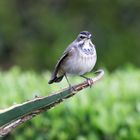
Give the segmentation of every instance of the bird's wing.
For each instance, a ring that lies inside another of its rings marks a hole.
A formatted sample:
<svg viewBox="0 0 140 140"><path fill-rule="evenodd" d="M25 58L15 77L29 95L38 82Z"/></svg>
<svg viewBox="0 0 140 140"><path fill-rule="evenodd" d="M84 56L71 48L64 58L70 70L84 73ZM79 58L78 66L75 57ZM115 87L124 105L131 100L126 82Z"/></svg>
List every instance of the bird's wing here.
<svg viewBox="0 0 140 140"><path fill-rule="evenodd" d="M75 48L73 47L75 46L70 45L64 52L62 56L58 61L56 65L53 73L52 74L51 80L52 79L54 79L56 77L60 67L62 63L63 61L64 63L64 59L65 60L70 56L71 56L72 53Z"/></svg>

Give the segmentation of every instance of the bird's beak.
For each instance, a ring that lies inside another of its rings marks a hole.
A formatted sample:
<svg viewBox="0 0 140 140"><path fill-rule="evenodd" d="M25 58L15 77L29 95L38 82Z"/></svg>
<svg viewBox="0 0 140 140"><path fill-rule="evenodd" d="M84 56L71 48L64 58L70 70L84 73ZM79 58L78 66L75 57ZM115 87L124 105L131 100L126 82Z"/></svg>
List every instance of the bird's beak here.
<svg viewBox="0 0 140 140"><path fill-rule="evenodd" d="M92 34L88 35L88 39L91 39L92 36L90 35Z"/></svg>

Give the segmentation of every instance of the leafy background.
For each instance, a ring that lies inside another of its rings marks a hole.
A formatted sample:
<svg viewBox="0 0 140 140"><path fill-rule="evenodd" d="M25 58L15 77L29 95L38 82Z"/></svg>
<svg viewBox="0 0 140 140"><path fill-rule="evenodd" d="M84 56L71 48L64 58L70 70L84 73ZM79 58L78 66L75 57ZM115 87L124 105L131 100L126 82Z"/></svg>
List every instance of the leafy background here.
<svg viewBox="0 0 140 140"><path fill-rule="evenodd" d="M69 0L42 0L38 1L30 0L12 0L14 1L6 0L1 0L0 3L0 53L1 63L2 68L8 68L14 65L18 65L24 69L43 70L49 69L49 70L53 68L55 64L57 59L69 43L72 42L81 30L88 30L93 33L93 41L96 46L98 53L98 63L97 65L106 67L110 70L114 70L115 68L120 67L126 63L132 63L140 67L139 55L140 47L140 41L139 37L140 29L140 2L137 0L116 0L112 1L108 0L99 1L95 0Z"/></svg>
<svg viewBox="0 0 140 140"><path fill-rule="evenodd" d="M140 58L139 54L140 50L140 17L140 1L136 0L104 0L100 1L94 0L40 0L41 1L33 0L1 0L0 3L0 96L0 109L8 107L14 104L22 102L32 98L36 95L42 96L47 95L68 85L65 80L58 84L48 85L47 83L50 77L50 73L54 67L55 63L69 43L72 42L81 30L89 30L93 35L92 41L96 46L98 57L98 61L95 70L101 67L105 69L105 74L104 79L97 83L93 88L84 90L78 95L49 111L20 126L10 134L3 138L5 140L19 140L32 139L39 140L56 139L65 140L69 139L86 140L125 140L139 140L140 136L139 132L140 128L140 68ZM75 84L76 83L81 82L82 79L78 77L70 77L71 83ZM87 76L92 77L92 73Z"/></svg>

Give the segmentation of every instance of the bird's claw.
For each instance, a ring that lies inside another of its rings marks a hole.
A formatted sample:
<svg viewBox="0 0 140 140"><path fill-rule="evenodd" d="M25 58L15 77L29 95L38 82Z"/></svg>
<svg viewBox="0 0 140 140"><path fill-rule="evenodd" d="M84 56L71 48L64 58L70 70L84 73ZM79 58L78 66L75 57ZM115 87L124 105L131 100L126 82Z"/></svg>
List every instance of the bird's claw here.
<svg viewBox="0 0 140 140"><path fill-rule="evenodd" d="M70 91L72 92L76 91L74 87L73 86L69 86Z"/></svg>
<svg viewBox="0 0 140 140"><path fill-rule="evenodd" d="M91 89L92 85L93 82L91 78L87 78L87 82Z"/></svg>

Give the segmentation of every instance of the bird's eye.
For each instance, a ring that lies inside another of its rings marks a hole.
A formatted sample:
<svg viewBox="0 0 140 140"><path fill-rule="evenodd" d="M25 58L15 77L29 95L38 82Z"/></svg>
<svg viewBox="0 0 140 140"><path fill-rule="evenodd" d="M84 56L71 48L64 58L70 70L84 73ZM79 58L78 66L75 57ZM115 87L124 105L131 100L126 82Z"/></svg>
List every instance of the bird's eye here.
<svg viewBox="0 0 140 140"><path fill-rule="evenodd" d="M84 39L86 37L84 36L80 36L80 39Z"/></svg>

